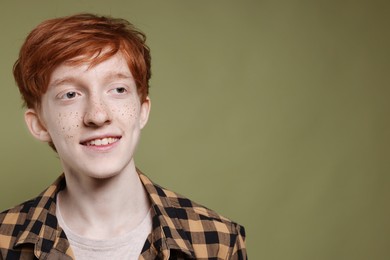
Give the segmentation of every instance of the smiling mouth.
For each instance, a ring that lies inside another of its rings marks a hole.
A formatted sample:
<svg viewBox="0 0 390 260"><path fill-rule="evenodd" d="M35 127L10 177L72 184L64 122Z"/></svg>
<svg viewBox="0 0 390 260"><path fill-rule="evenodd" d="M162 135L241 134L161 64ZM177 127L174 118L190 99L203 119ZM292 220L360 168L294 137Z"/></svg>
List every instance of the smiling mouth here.
<svg viewBox="0 0 390 260"><path fill-rule="evenodd" d="M87 141L82 143L82 145L89 146L103 146L111 144L116 142L120 140L120 138L118 137L109 137L107 138L95 139Z"/></svg>

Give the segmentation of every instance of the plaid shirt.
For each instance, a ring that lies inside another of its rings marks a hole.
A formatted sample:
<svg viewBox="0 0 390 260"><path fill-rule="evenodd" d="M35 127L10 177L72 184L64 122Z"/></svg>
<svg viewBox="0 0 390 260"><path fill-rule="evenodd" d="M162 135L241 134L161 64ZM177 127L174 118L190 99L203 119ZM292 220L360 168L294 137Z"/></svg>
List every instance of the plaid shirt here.
<svg viewBox="0 0 390 260"><path fill-rule="evenodd" d="M138 172L141 180L149 195L152 206L153 222L153 229L146 240L139 259L247 259L245 244L245 232L243 227L192 201L153 183L142 173ZM0 214L0 259L8 260L25 259L46 259L69 260L74 258L71 248L64 232L58 224L56 216L56 194L65 187L65 178L62 174L51 186L37 197L18 206Z"/></svg>

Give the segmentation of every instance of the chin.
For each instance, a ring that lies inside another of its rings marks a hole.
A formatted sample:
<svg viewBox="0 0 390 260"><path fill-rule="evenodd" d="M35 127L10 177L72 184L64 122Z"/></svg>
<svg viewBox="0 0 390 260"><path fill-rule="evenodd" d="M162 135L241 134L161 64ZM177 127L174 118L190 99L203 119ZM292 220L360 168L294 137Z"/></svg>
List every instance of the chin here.
<svg viewBox="0 0 390 260"><path fill-rule="evenodd" d="M96 159L90 160L82 164L77 164L72 167L67 166L70 164L62 164L65 171L70 173L73 175L84 176L93 179L105 179L112 178L116 176L126 174L126 172L131 172L132 165L134 165L131 158L130 159L126 158L127 159L121 158L121 160L110 158L101 159L103 158Z"/></svg>
<svg viewBox="0 0 390 260"><path fill-rule="evenodd" d="M123 172L123 169L113 169L101 168L97 168L95 169L91 169L87 171L85 171L85 175L90 177L93 178L100 179L104 179L111 178L117 176L122 172Z"/></svg>
<svg viewBox="0 0 390 260"><path fill-rule="evenodd" d="M93 173L87 175L87 176L93 179L98 179L100 180L112 178L120 174L116 172L112 173L114 172L97 173L95 172Z"/></svg>

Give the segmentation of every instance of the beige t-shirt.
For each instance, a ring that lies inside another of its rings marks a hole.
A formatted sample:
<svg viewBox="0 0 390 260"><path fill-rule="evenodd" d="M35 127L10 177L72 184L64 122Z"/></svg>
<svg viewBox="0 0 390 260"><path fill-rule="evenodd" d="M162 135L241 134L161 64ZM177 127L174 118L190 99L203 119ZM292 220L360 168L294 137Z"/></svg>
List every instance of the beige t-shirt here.
<svg viewBox="0 0 390 260"><path fill-rule="evenodd" d="M86 238L74 233L65 223L62 217L59 207L59 201L57 201L56 213L59 225L62 227L68 239L76 260L91 260L124 259L128 260L133 259L138 259L144 244L148 236L152 230L151 209L148 213L140 225L126 234L119 237L116 237L105 240L97 240Z"/></svg>

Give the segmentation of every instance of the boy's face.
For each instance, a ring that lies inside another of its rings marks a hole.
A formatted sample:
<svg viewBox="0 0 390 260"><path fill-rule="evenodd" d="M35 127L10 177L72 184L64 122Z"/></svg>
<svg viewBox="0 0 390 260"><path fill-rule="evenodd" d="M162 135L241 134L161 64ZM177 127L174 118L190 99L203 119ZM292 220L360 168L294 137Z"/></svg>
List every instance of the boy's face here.
<svg viewBox="0 0 390 260"><path fill-rule="evenodd" d="M141 105L135 82L124 58L120 52L109 59L95 66L90 68L88 62L77 66L61 65L54 70L51 76L47 92L42 96L41 111L30 109L26 111L25 118L31 133L40 140L54 143L65 173L98 178L107 178L125 171L133 164L133 155L140 136L141 129L145 126L149 115L150 103L149 98Z"/></svg>

